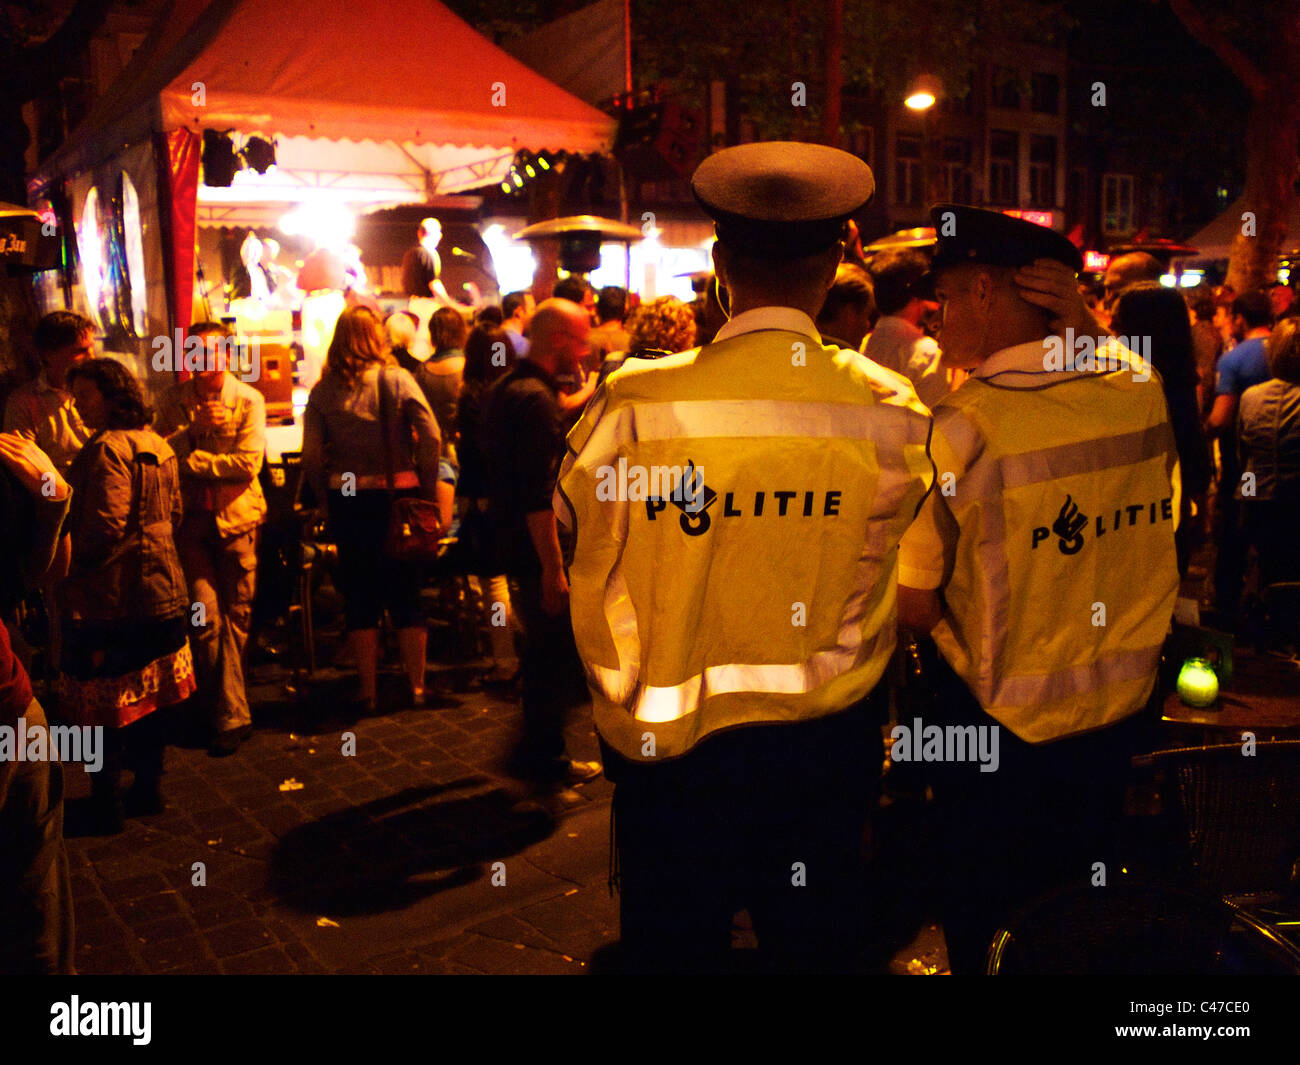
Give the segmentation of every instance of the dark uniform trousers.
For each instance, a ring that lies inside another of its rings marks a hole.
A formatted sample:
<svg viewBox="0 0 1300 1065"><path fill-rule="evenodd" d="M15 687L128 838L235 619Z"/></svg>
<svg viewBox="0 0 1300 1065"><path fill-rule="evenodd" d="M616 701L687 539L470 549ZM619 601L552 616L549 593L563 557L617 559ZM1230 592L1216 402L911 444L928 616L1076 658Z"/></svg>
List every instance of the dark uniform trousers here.
<svg viewBox="0 0 1300 1065"><path fill-rule="evenodd" d="M622 933L622 967L628 972L719 972L734 969L740 953L730 950L733 916L746 907L757 935L759 967L774 972L851 972L862 967L865 920L863 849L865 826L879 787L883 748L879 723L865 700L849 710L808 722L741 727L712 736L682 757L658 763L635 763L605 749L606 775L616 783L613 801Z"/></svg>
<svg viewBox="0 0 1300 1065"><path fill-rule="evenodd" d="M999 928L1036 897L1062 887L1094 884L1096 862L1102 863L1107 884L1121 875L1115 860L1116 835L1122 814L1130 759L1141 743L1145 715L1139 714L1113 725L1071 738L1034 746L1000 726L998 769L981 773L979 761L926 763L927 778L932 788L942 850L940 865L943 923L952 973L976 974L984 972L988 949ZM934 679L936 702L924 724L994 726L998 722L984 712L964 682L930 648L926 658L927 671Z"/></svg>

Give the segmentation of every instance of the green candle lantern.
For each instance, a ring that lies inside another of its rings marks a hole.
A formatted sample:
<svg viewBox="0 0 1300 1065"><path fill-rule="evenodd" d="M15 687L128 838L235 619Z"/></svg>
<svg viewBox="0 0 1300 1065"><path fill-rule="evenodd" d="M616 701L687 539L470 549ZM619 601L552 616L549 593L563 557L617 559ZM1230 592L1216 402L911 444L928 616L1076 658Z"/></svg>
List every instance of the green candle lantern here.
<svg viewBox="0 0 1300 1065"><path fill-rule="evenodd" d="M1184 662L1177 679L1177 692L1184 703L1192 707L1203 708L1213 705L1217 701L1219 690L1218 677L1210 663L1202 658L1192 658Z"/></svg>

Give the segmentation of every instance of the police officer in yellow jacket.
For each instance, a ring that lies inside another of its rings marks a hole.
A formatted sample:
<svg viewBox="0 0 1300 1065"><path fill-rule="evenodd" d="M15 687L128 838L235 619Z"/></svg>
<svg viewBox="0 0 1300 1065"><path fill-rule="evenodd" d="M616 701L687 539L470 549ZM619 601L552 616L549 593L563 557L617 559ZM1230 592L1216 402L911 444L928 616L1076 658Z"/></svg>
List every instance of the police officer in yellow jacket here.
<svg viewBox="0 0 1300 1065"><path fill-rule="evenodd" d="M938 340L949 366L970 370L969 380L934 407L935 488L901 544L900 621L920 632L932 632L943 661L933 660L937 692L934 721L900 722L894 756L927 759L946 860L944 926L953 973L982 971L987 948L999 926L1036 895L1065 884L1101 886L1119 875L1111 853L1140 712L1151 696L1178 586L1174 544L1179 488L1175 446L1160 383L1150 365L1097 328L1076 292L1080 253L1063 237L1044 227L975 208L941 205L932 211L939 239L931 274L944 316ZM997 752L983 761L963 756L963 749Z"/></svg>
<svg viewBox="0 0 1300 1065"><path fill-rule="evenodd" d="M857 961L863 910L859 873L862 832L880 772L881 736L865 706L895 645L897 545L933 478L926 445L931 421L906 380L850 351L824 346L812 322L841 262L846 219L873 194L871 170L849 154L817 145L775 142L728 148L710 157L693 176L693 193L718 225L714 261L729 302L731 318L710 345L652 361L632 360L607 380L570 436L557 494L557 515L577 533L569 576L575 637L586 668L614 797L624 956L632 970L726 969L733 914L747 907L766 963L777 969L851 968Z"/></svg>

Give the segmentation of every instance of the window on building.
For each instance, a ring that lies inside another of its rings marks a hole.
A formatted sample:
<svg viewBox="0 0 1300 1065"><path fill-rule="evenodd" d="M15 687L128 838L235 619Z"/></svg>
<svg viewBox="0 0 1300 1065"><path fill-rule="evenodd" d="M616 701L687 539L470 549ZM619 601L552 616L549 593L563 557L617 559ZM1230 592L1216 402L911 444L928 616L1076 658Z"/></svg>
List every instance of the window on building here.
<svg viewBox="0 0 1300 1065"><path fill-rule="evenodd" d="M1134 228L1133 208L1134 200L1132 174L1103 174L1102 191L1102 219L1103 231L1108 234L1118 234L1131 232Z"/></svg>
<svg viewBox="0 0 1300 1065"><path fill-rule="evenodd" d="M847 131L845 149L864 160L870 165L873 163L874 153L874 129L870 126L861 126Z"/></svg>
<svg viewBox="0 0 1300 1065"><path fill-rule="evenodd" d="M969 138L944 138L942 150L943 171L946 195L949 201L958 204L973 204L973 174L971 168L973 147Z"/></svg>
<svg viewBox="0 0 1300 1065"><path fill-rule="evenodd" d="M1041 207L1054 207L1056 198L1056 137L1035 135L1030 137L1030 167L1029 171L1030 185L1029 199L1032 206Z"/></svg>
<svg viewBox="0 0 1300 1065"><path fill-rule="evenodd" d="M1059 114L1060 81L1057 74L1044 72L1033 72L1031 79L1031 110L1038 113L1053 114Z"/></svg>
<svg viewBox="0 0 1300 1065"><path fill-rule="evenodd" d="M965 77L956 83L949 91L945 91L940 98L938 105L940 112L944 114L961 115L973 115L973 105L974 95L972 78L969 72Z"/></svg>
<svg viewBox="0 0 1300 1065"><path fill-rule="evenodd" d="M1013 67L995 66L992 72L992 105L999 108L1014 109L1020 109L1020 76L1018 71Z"/></svg>
<svg viewBox="0 0 1300 1065"><path fill-rule="evenodd" d="M896 136L895 149L895 173L894 202L899 205L920 205L923 195L922 162L922 139L918 136L900 133Z"/></svg>
<svg viewBox="0 0 1300 1065"><path fill-rule="evenodd" d="M990 135L988 196L992 204L1016 205L1018 201L1018 133L1011 131L993 130Z"/></svg>

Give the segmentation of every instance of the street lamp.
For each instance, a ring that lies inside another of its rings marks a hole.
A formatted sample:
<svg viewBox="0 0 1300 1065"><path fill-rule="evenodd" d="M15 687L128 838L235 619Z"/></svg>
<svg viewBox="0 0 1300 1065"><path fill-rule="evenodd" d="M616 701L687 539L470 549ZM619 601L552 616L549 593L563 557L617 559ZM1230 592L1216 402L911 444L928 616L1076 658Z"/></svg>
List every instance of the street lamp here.
<svg viewBox="0 0 1300 1065"><path fill-rule="evenodd" d="M926 112L933 106L940 91L940 86L935 78L927 74L922 74L917 79L904 102L909 109L919 112Z"/></svg>
<svg viewBox="0 0 1300 1065"><path fill-rule="evenodd" d="M924 194L930 203L944 199L942 184L935 161L930 114L934 104L942 91L942 86L938 79L927 72L923 72L914 81L904 103L907 108L920 115L922 128L922 150L921 169Z"/></svg>

